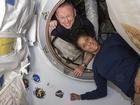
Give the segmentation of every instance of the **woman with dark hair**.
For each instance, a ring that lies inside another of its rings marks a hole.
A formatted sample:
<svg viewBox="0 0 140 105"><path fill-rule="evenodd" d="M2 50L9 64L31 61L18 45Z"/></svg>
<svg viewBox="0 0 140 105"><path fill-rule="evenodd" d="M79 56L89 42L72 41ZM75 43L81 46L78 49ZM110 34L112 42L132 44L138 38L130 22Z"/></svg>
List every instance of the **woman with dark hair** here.
<svg viewBox="0 0 140 105"><path fill-rule="evenodd" d="M134 99L135 105L140 105L140 65L139 67L140 62L140 58L139 56L118 34L113 34L109 37L101 44L93 37L88 33L86 31L82 30L83 31L79 31L75 41L76 46L77 46L84 51L94 55L94 61L92 66L94 74L94 79L97 86L97 89L90 92L87 92L84 94L79 95L75 93L71 93L71 100L83 100L96 99L104 97L107 95L107 82L108 80L115 84L115 85L121 89L124 94L133 99Z"/></svg>

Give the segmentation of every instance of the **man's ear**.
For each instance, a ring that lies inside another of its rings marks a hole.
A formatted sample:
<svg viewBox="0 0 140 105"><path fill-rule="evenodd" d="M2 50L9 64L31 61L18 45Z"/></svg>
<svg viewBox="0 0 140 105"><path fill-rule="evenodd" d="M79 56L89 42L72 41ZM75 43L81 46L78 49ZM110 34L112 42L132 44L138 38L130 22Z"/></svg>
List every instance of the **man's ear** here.
<svg viewBox="0 0 140 105"><path fill-rule="evenodd" d="M57 13L55 13L55 17L58 19Z"/></svg>
<svg viewBox="0 0 140 105"><path fill-rule="evenodd" d="M76 9L74 9L74 16L76 16Z"/></svg>

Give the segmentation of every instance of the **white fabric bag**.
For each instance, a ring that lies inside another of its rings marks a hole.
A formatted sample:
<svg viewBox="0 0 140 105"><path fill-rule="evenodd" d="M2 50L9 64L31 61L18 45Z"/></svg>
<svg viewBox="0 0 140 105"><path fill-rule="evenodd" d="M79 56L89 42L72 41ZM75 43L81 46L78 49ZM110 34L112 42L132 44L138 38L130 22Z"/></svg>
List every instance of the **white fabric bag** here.
<svg viewBox="0 0 140 105"><path fill-rule="evenodd" d="M87 17L89 20L94 26L94 27L96 34L97 39L98 37L98 31L99 27L98 22L98 16L97 5L97 1L95 0L84 0L85 4L85 8Z"/></svg>
<svg viewBox="0 0 140 105"><path fill-rule="evenodd" d="M34 0L1 0L0 18L0 64L0 75L3 75L4 73L4 83L1 90L0 91L0 105L28 105L26 102L26 96L25 98L26 93L22 80L22 75L20 75L20 72L24 70L24 66L25 68L29 63L27 58L29 54L28 47L26 40L26 33L30 27L31 20L33 16L34 12L34 4L35 4ZM8 41L11 40L15 43L14 44L11 42ZM13 47L12 45L12 49L9 48L11 48L11 44L15 46ZM13 40L14 38L14 42Z"/></svg>
<svg viewBox="0 0 140 105"><path fill-rule="evenodd" d="M0 18L0 49L2 57L1 55L0 58L0 73L6 70L13 70L19 66L21 62L25 60L27 58L28 52L28 47L25 36L26 36L26 32L27 32L30 26L31 20L32 16L33 18L34 8L34 4L35 4L34 0L1 0L2 5L1 6L0 13L1 17ZM13 44L9 42L9 38L10 40L13 38L15 40L13 46L12 50L8 50L11 48L11 44ZM4 41L2 40L4 39ZM2 42L3 41L3 44Z"/></svg>
<svg viewBox="0 0 140 105"><path fill-rule="evenodd" d="M25 98L26 92L24 86L24 84L22 82L22 77L15 72L9 72L8 74L7 72L5 76L7 77L5 80L4 87L0 92L0 105L27 105L26 99Z"/></svg>
<svg viewBox="0 0 140 105"><path fill-rule="evenodd" d="M113 24L118 32L127 42L139 55L140 53L140 0L106 0L109 13L109 15Z"/></svg>

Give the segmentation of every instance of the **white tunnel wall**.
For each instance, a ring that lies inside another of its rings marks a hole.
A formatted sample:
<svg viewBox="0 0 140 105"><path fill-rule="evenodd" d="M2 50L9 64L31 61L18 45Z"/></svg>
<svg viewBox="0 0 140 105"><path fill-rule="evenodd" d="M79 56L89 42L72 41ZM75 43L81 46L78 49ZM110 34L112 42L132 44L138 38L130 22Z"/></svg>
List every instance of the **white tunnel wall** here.
<svg viewBox="0 0 140 105"><path fill-rule="evenodd" d="M31 71L32 71L29 76L29 89L27 90L28 94L28 102L30 102L30 104L28 105L98 105L96 104L101 105L130 105L130 101L124 97L123 97L122 93L121 93L117 91L119 90L108 87L108 96L104 98L96 100L84 101L70 101L70 93L72 92L76 92L80 94L85 92L90 91L96 88L94 81L90 82L77 80L67 76L64 74L63 74L57 70L57 68L53 66L46 56L45 56L43 51L37 46L35 47L30 48L32 60L31 58ZM42 97L41 99L36 97L34 93L34 92L36 89L37 88L42 88L45 92L46 94L43 99ZM60 90L65 93L64 94L63 98L58 98L60 97L55 96L55 92L59 90ZM40 77L40 82L35 82L32 77L34 74L38 74Z"/></svg>

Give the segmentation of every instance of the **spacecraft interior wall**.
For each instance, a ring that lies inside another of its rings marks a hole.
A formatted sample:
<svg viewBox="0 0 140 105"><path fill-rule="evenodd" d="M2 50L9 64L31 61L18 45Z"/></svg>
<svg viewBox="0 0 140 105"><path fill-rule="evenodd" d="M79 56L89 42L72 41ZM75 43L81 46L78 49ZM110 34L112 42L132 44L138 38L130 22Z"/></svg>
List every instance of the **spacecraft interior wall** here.
<svg viewBox="0 0 140 105"><path fill-rule="evenodd" d="M44 49L46 45L46 37L42 35L43 36L38 36L41 34L39 33L45 34L46 30L46 26L45 24L41 22L45 22L47 19L50 20L48 13L50 13L54 7L52 7L56 5L64 1L58 0L52 0L54 1L47 0L43 0L38 8L39 15L38 18L45 18L43 19L38 21L34 21L34 22L38 22L39 25L45 27L41 27L37 26L37 38L39 42L35 44L35 46L30 47L31 59L31 69L29 74L27 78L29 82L27 90L27 99L29 103L29 105L40 105L40 104L44 105L48 104L49 105L56 105L54 104L61 105L90 105L94 104L103 105L101 104L108 105L130 105L130 100L125 97L123 97L123 95L114 85L110 84L108 88L108 96L104 98L98 100L94 100L86 101L88 100L82 101L70 101L70 93L72 92L76 92L80 94L96 89L96 84L95 86L94 80L90 81L85 81L77 78L77 79L70 76L66 75L62 72L55 66L54 65L46 55L44 52ZM43 6L49 7L47 8L48 9L44 11L44 7ZM30 32L31 33L35 31L33 28ZM54 64L56 61L53 59Z"/></svg>

